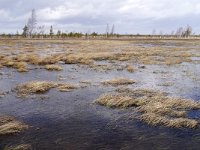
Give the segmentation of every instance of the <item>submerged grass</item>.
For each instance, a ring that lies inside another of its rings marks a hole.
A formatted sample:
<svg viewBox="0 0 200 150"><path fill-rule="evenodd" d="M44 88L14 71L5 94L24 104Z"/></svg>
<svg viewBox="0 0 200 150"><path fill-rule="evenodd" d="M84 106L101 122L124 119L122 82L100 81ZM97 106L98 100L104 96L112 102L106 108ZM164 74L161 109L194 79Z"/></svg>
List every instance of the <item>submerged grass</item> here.
<svg viewBox="0 0 200 150"><path fill-rule="evenodd" d="M136 111L140 113L139 119L142 121L147 123L151 125L163 125L167 127L182 128L182 127L187 128L196 128L198 125L198 121L191 119L187 118L187 113L189 110L200 109L200 103L190 100L178 98L169 97L164 94L164 93L148 90L141 89L135 90L125 89L123 90L119 89L117 94L106 94L99 97L96 101L98 104L110 107L119 108L136 107Z"/></svg>
<svg viewBox="0 0 200 150"><path fill-rule="evenodd" d="M27 144L21 144L19 145L12 146L6 147L5 146L4 150L32 150L32 149L31 145Z"/></svg>
<svg viewBox="0 0 200 150"><path fill-rule="evenodd" d="M18 121L13 117L2 115L0 115L0 136L2 135L6 135L18 133L28 128L28 126L23 123L19 121Z"/></svg>

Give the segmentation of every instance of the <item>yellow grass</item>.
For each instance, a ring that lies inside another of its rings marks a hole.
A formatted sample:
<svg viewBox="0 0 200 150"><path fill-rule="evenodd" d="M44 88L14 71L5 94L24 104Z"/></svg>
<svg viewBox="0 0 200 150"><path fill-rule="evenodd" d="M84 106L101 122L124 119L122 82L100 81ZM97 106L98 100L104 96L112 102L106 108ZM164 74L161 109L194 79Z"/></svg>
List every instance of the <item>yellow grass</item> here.
<svg viewBox="0 0 200 150"><path fill-rule="evenodd" d="M157 125L163 125L167 127L176 128L197 128L198 126L198 121L194 120L195 119L179 118L175 118L171 119L165 116L158 115L154 113L145 113L140 116L140 120L150 125L156 126Z"/></svg>
<svg viewBox="0 0 200 150"><path fill-rule="evenodd" d="M189 110L196 109L200 109L200 103L192 100L188 100L186 99L169 97L164 94L164 93L148 90L141 89L136 90L124 89L117 89L118 93L116 94L105 94L99 97L95 102L101 105L107 106L110 107L118 108L136 107L136 111L142 115L139 117L141 121L143 121L151 125L163 125L167 127L181 128L182 127L189 128L193 128L197 127L198 123L196 120L192 119L187 119L187 114Z"/></svg>
<svg viewBox="0 0 200 150"><path fill-rule="evenodd" d="M103 81L102 84L106 85L110 85L114 86L123 85L133 84L137 82L131 79L121 78L115 78L115 79Z"/></svg>
<svg viewBox="0 0 200 150"><path fill-rule="evenodd" d="M119 107L124 108L137 105L137 101L134 101L131 97L122 95L114 95L110 94L106 94L101 96L96 100L96 104L97 103L101 105L104 105L110 107Z"/></svg>
<svg viewBox="0 0 200 150"><path fill-rule="evenodd" d="M53 88L57 88L59 91L64 92L69 92L75 89L79 88L79 86L66 83L61 83L46 81L29 81L31 82L27 82L22 84L17 85L15 89L16 89L18 96L23 97L25 97L32 94L39 94L47 92L51 89Z"/></svg>
<svg viewBox="0 0 200 150"><path fill-rule="evenodd" d="M20 95L24 95L36 93L42 93L46 92L52 88L54 88L58 85L56 83L45 81L33 81L29 82L26 83L22 84L21 84L16 87L17 93Z"/></svg>
<svg viewBox="0 0 200 150"><path fill-rule="evenodd" d="M66 84L59 84L57 88L60 92L69 92L73 90L78 88L78 86L76 85L68 84L64 83Z"/></svg>
<svg viewBox="0 0 200 150"><path fill-rule="evenodd" d="M14 118L9 116L1 115L0 116L0 136L3 135L13 134L18 133L28 128L28 126L23 123L18 121Z"/></svg>
<svg viewBox="0 0 200 150"><path fill-rule="evenodd" d="M131 73L133 73L134 72L134 68L132 66L128 65L127 67L127 71Z"/></svg>
<svg viewBox="0 0 200 150"><path fill-rule="evenodd" d="M90 41L80 40L69 40L65 41L61 40L42 40L43 45L35 45L39 41L29 40L30 41L22 40L5 40L0 42L0 46L6 44L9 48L9 50L2 50L2 52L9 52L7 51L13 52L7 55L0 55L0 66L13 67L20 72L28 71L25 63L36 65L48 65L57 64L60 60L68 64L80 64L87 65L88 67L105 70L116 69L112 66L96 66L94 62L98 60L113 61L127 61L128 63L145 64L153 64L170 65L179 64L183 62L192 62L191 57L199 56L198 49L193 47L194 48L187 48L190 46L199 45L199 41L182 41L176 40L170 41L174 45L177 47L164 47L163 45L167 44L169 41L165 40L134 40L130 41L122 40L94 40ZM61 51L58 53L50 52L54 50L50 45L50 43L57 44L59 50ZM130 72L134 72L134 68L130 65L126 68L122 68ZM149 47L145 47L134 45L135 44L152 44L153 46ZM15 48L16 44L19 48L19 54L15 54ZM14 63L18 63L18 62L22 64L18 64L24 67L14 66ZM48 53L45 51L48 46ZM194 49L198 52L193 53ZM22 43L19 47L18 43ZM120 51L116 51L117 48ZM132 44L132 46L129 45Z"/></svg>
<svg viewBox="0 0 200 150"><path fill-rule="evenodd" d="M53 70L57 71L61 71L62 69L62 67L58 65L46 65L45 68L46 69L50 71L55 71Z"/></svg>

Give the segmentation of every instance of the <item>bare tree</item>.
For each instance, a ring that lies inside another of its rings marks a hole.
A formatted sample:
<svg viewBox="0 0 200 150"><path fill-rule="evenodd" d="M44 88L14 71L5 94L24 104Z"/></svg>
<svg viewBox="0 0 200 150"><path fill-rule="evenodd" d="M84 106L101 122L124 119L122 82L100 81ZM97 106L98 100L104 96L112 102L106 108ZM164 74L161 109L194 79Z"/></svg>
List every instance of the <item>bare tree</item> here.
<svg viewBox="0 0 200 150"><path fill-rule="evenodd" d="M50 29L50 30L49 34L51 38L52 38L52 37L54 34L53 30L53 26L51 24Z"/></svg>
<svg viewBox="0 0 200 150"><path fill-rule="evenodd" d="M174 34L174 30L172 30L171 33L172 37Z"/></svg>
<svg viewBox="0 0 200 150"><path fill-rule="evenodd" d="M114 35L115 29L114 23L111 30L111 35Z"/></svg>
<svg viewBox="0 0 200 150"><path fill-rule="evenodd" d="M192 27L188 25L187 26L185 30L185 37L189 37L192 33Z"/></svg>
<svg viewBox="0 0 200 150"><path fill-rule="evenodd" d="M156 35L156 30L154 28L152 31L152 35Z"/></svg>
<svg viewBox="0 0 200 150"><path fill-rule="evenodd" d="M176 36L178 37L182 37L184 32L184 31L183 27L179 27L176 32Z"/></svg>
<svg viewBox="0 0 200 150"><path fill-rule="evenodd" d="M45 26L43 24L42 26L38 26L36 29L37 31L36 32L38 36L43 36L45 32Z"/></svg>
<svg viewBox="0 0 200 150"><path fill-rule="evenodd" d="M176 35L179 37L189 37L192 33L192 27L188 25L184 28L183 27L179 27L176 32Z"/></svg>
<svg viewBox="0 0 200 150"><path fill-rule="evenodd" d="M60 29L59 31L58 29L57 33L57 37L60 38L61 34L62 34Z"/></svg>
<svg viewBox="0 0 200 150"><path fill-rule="evenodd" d="M109 24L107 24L106 29L106 37L110 36L109 35Z"/></svg>
<svg viewBox="0 0 200 150"><path fill-rule="evenodd" d="M36 30L37 23L36 12L34 8L31 13L31 16L28 20L28 21L27 25L29 34L32 38L32 35L36 33L35 29Z"/></svg>

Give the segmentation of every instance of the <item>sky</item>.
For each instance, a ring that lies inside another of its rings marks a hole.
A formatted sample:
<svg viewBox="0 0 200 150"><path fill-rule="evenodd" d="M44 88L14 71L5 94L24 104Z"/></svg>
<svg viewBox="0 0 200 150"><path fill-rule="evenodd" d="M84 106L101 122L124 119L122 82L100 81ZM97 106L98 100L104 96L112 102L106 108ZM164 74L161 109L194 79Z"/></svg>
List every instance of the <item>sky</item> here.
<svg viewBox="0 0 200 150"><path fill-rule="evenodd" d="M37 23L38 26L45 26L46 31L48 32L51 25L53 26L55 32L59 29L64 32L74 32L93 33L91 32L105 33L107 24L109 24L110 31L114 23L116 33L125 34L151 34L154 28L157 33L170 33L176 30L180 25L184 27L188 25L192 26L193 30L196 34L200 34L200 0L129 0L0 0L0 33L14 33L18 32L21 33L23 28L31 14L32 9L36 9Z"/></svg>

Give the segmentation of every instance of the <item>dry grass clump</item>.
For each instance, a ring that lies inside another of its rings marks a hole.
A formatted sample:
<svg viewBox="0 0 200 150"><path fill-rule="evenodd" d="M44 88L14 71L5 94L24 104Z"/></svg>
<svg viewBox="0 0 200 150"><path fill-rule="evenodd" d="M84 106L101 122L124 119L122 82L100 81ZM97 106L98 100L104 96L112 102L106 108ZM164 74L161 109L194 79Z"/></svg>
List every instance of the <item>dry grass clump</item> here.
<svg viewBox="0 0 200 150"><path fill-rule="evenodd" d="M21 84L16 87L17 93L22 96L23 96L36 93L42 93L46 92L52 88L54 88L58 85L57 84L53 82L43 81L32 81L30 82L26 82L28 83Z"/></svg>
<svg viewBox="0 0 200 150"><path fill-rule="evenodd" d="M27 72L28 71L27 66L28 65L24 62L15 62L13 66L13 68L17 69L18 72Z"/></svg>
<svg viewBox="0 0 200 150"><path fill-rule="evenodd" d="M15 69L19 72L27 72L28 71L27 66L28 65L24 62L21 62L7 61L9 62L4 62L4 66L14 68Z"/></svg>
<svg viewBox="0 0 200 150"><path fill-rule="evenodd" d="M151 125L163 125L167 127L182 128L195 128L198 126L198 122L196 120L187 118L187 113L189 110L200 109L200 103L196 102L192 100L188 100L179 98L175 98L166 96L164 93L148 90L141 90L119 89L117 94L108 94L100 96L96 101L98 104L110 107L126 108L127 107L136 107L136 111L140 113L139 119L142 121L147 123Z"/></svg>
<svg viewBox="0 0 200 150"><path fill-rule="evenodd" d="M192 61L191 58L183 57L178 57L170 58L166 57L164 64L169 65L169 66L172 65L177 64L181 64L183 62L191 62Z"/></svg>
<svg viewBox="0 0 200 150"><path fill-rule="evenodd" d="M4 150L32 150L32 149L31 145L27 144L20 144L22 145L13 146L5 147Z"/></svg>
<svg viewBox="0 0 200 150"><path fill-rule="evenodd" d="M27 72L28 71L27 67L27 63L26 63L22 61L16 61L14 58L8 57L5 56L2 60L0 60L2 66L10 67L15 69L19 72Z"/></svg>
<svg viewBox="0 0 200 150"><path fill-rule="evenodd" d="M82 80L78 82L81 82L79 83L87 84L91 84L91 81L89 80Z"/></svg>
<svg viewBox="0 0 200 150"><path fill-rule="evenodd" d="M115 78L117 79L107 80L102 82L102 84L107 85L115 86L122 85L133 84L137 82L131 79L121 78Z"/></svg>
<svg viewBox="0 0 200 150"><path fill-rule="evenodd" d="M78 88L78 86L76 85L68 84L64 83L66 84L59 84L57 87L57 89L61 92L68 92L73 91L73 90Z"/></svg>
<svg viewBox="0 0 200 150"><path fill-rule="evenodd" d="M134 101L131 97L122 95L114 95L110 94L106 94L101 96L96 100L96 104L97 103L101 105L107 106L113 108L118 108L116 107L124 108L132 106L136 106L137 105L137 101Z"/></svg>
<svg viewBox="0 0 200 150"><path fill-rule="evenodd" d="M86 55L87 54L83 54L79 53L80 54L72 55L73 54L65 56L60 59L66 63L64 64L80 64L89 65L93 63L92 59L87 58Z"/></svg>
<svg viewBox="0 0 200 150"><path fill-rule="evenodd" d="M46 69L50 71L55 71L53 70L58 71L59 71L63 70L61 66L57 65L46 65L45 68Z"/></svg>
<svg viewBox="0 0 200 150"><path fill-rule="evenodd" d="M18 133L28 128L28 126L23 123L18 121L14 118L9 116L1 115L0 116L0 136L3 135L13 134Z"/></svg>
<svg viewBox="0 0 200 150"><path fill-rule="evenodd" d="M181 118L169 118L165 116L158 115L154 113L145 113L140 116L140 120L147 123L148 124L156 126L157 125L163 125L167 127L176 128L197 128L198 124L198 122L197 121L193 119Z"/></svg>
<svg viewBox="0 0 200 150"><path fill-rule="evenodd" d="M44 93L48 91L53 88L57 88L59 91L64 92L69 92L75 89L79 88L79 86L66 83L61 83L45 81L29 81L31 82L27 82L22 84L17 85L15 89L16 89L18 96L23 97L25 97L32 94L39 94Z"/></svg>
<svg viewBox="0 0 200 150"><path fill-rule="evenodd" d="M133 67L129 65L127 67L127 71L131 73L133 73L135 71Z"/></svg>

